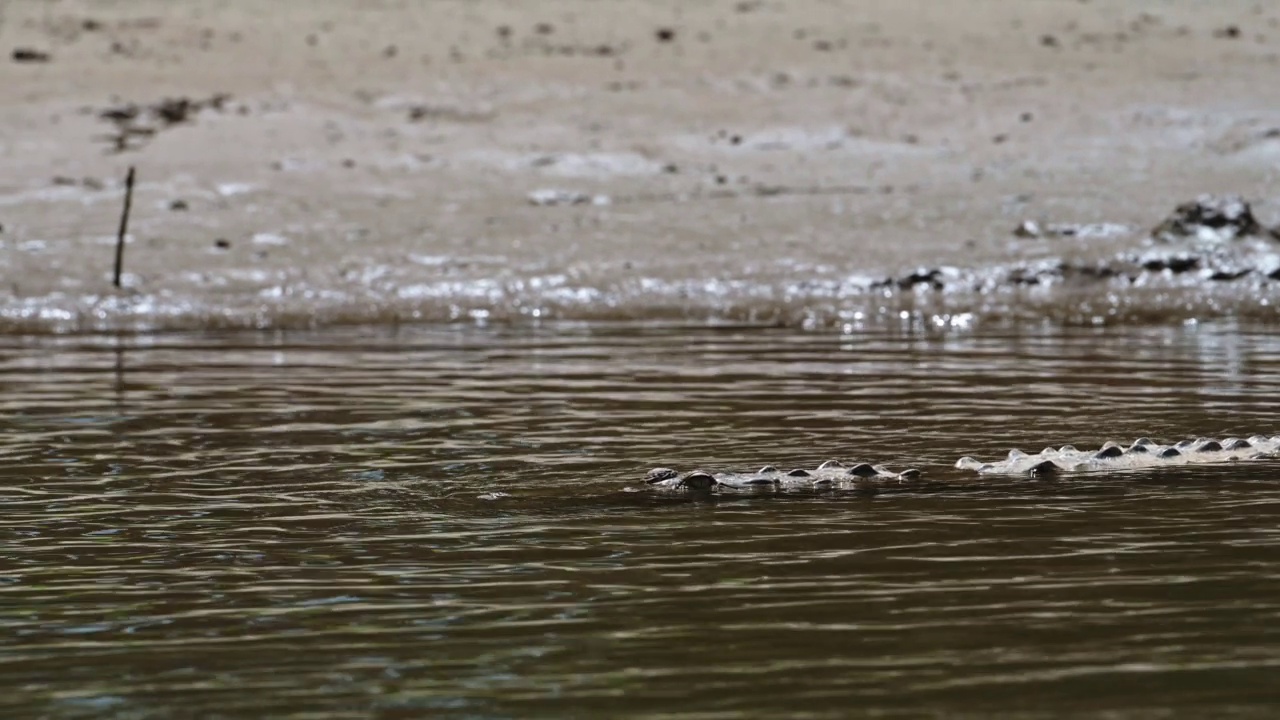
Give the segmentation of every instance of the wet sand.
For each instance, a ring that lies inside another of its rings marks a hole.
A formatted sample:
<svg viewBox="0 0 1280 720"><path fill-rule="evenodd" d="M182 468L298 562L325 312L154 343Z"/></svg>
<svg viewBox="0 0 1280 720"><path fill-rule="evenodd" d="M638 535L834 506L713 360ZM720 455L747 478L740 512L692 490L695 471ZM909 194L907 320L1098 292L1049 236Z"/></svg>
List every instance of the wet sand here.
<svg viewBox="0 0 1280 720"><path fill-rule="evenodd" d="M1278 282L1214 283L1162 276L1129 287L1103 281L1038 289L987 287L955 293L875 287L876 279L943 265L973 271L1037 257L1092 261L1131 248L1178 203L1203 192L1242 194L1271 224L1280 219L1280 84L1280 10L1254 2L1006 2L717 2L687 8L683 3L380 3L271 6L233 2L7 3L0 14L0 265L0 329L29 332L224 327L288 327L335 323L546 318L727 320L805 325L856 325L884 320L965 324L1010 317L1093 323L1230 314L1271 316ZM112 247L125 169L140 172L123 293L110 289ZM1018 239L1010 231L1027 220L1121 223L1134 231L1100 239ZM542 207L528 199L541 190L587 202ZM13 61L17 49L48 53L48 61ZM167 98L189 98L196 106L155 106Z"/></svg>

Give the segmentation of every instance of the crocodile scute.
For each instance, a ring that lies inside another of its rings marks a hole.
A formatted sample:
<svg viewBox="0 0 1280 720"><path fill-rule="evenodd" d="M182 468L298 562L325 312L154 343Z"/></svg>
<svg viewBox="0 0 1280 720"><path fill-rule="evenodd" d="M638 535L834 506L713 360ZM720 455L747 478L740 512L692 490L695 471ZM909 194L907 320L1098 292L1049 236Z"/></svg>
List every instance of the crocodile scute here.
<svg viewBox="0 0 1280 720"><path fill-rule="evenodd" d="M1170 444L1161 444L1144 437L1126 447L1109 441L1096 451L1082 451L1071 445L1065 445L1059 448L1048 447L1036 455L1029 455L1017 449L1011 450L1005 460L984 462L971 457L962 457L954 466L959 469L994 475L1048 475L1065 472L1153 469L1175 466L1211 464L1280 457L1280 435L1270 436L1256 435L1246 439L1230 437L1220 440L1209 438L1186 439Z"/></svg>
<svg viewBox="0 0 1280 720"><path fill-rule="evenodd" d="M883 466L860 463L849 465L836 460L828 460L814 469L796 468L785 472L770 464L754 472L710 472L698 469L684 474L670 468L655 468L646 473L645 482L651 487L664 490L723 491L773 489L843 489L864 490L884 486L897 486L918 481L922 476L921 471L911 468L897 473Z"/></svg>

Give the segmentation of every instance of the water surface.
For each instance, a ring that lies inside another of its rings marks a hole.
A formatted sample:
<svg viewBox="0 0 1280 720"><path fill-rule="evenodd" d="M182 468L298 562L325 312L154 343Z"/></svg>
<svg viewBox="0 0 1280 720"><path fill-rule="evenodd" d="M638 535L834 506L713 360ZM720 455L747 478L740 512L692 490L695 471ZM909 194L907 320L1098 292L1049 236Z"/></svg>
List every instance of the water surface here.
<svg viewBox="0 0 1280 720"><path fill-rule="evenodd" d="M1267 328L1244 325L834 334L758 329L593 324L524 329L422 328L259 334L4 339L0 354L0 623L0 708L11 717L656 717L711 718L894 716L1265 717L1276 712L1280 642L1280 467L1271 462L1035 481L984 480L950 469L959 456L999 457L1016 445L1032 452L1047 444L1276 432L1274 399L1280 391L1280 341ZM698 498L627 492L652 465L722 469L808 465L833 457L923 468L935 482L926 492Z"/></svg>

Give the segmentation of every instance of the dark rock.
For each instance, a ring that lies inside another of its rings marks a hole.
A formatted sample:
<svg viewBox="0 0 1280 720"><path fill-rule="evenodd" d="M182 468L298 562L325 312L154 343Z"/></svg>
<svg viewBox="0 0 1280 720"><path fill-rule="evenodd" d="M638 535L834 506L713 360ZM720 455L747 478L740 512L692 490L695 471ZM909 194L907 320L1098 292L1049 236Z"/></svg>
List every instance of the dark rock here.
<svg viewBox="0 0 1280 720"><path fill-rule="evenodd" d="M1195 255L1173 255L1164 257L1151 258L1143 262L1143 268L1150 271L1157 271L1168 270L1176 275L1198 268L1201 259Z"/></svg>
<svg viewBox="0 0 1280 720"><path fill-rule="evenodd" d="M99 112L98 117L115 125L117 133L105 137L114 143L117 151L131 150L130 140L137 137L146 138L163 129L188 122L206 108L222 112L230 95L219 93L203 99L180 98L167 98L151 105L141 105L130 103L105 109Z"/></svg>
<svg viewBox="0 0 1280 720"><path fill-rule="evenodd" d="M118 123L122 123L130 121L136 118L140 112L140 107L133 103L113 108L109 108L100 112L98 116L102 119Z"/></svg>
<svg viewBox="0 0 1280 720"><path fill-rule="evenodd" d="M164 99L152 109L157 118L168 124L174 124L185 122L193 112L193 105L190 99L186 98Z"/></svg>
<svg viewBox="0 0 1280 720"><path fill-rule="evenodd" d="M1170 447L1166 449L1160 453L1159 453L1158 457L1165 459L1177 457L1181 455L1181 452L1175 448Z"/></svg>
<svg viewBox="0 0 1280 720"><path fill-rule="evenodd" d="M655 35L656 39L660 42L669 42L673 41L676 35L676 31L671 28L660 28L656 30Z"/></svg>
<svg viewBox="0 0 1280 720"><path fill-rule="evenodd" d="M760 474L766 474L779 472L778 471L777 467L770 465L766 465L757 472Z"/></svg>
<svg viewBox="0 0 1280 720"><path fill-rule="evenodd" d="M217 238L214 242L214 246L219 249L225 250L231 247L230 241L224 238Z"/></svg>
<svg viewBox="0 0 1280 720"><path fill-rule="evenodd" d="M1238 450L1252 448L1252 444L1246 440L1238 439L1227 445L1225 449L1230 450Z"/></svg>
<svg viewBox="0 0 1280 720"><path fill-rule="evenodd" d="M1086 277L1101 279L1106 279L1114 277L1120 274L1119 270L1111 266L1102 264L1096 265L1082 265L1075 268L1078 275Z"/></svg>
<svg viewBox="0 0 1280 720"><path fill-rule="evenodd" d="M1014 236L1025 239L1030 239L1039 238L1043 235L1043 231L1039 224L1033 220L1027 220L1019 224L1013 231Z"/></svg>
<svg viewBox="0 0 1280 720"><path fill-rule="evenodd" d="M787 473L787 476L792 477L810 477L810 473L802 469L793 469Z"/></svg>
<svg viewBox="0 0 1280 720"><path fill-rule="evenodd" d="M1132 233L1132 228L1123 224L1106 222L1096 223L1074 223L1070 222L1042 223L1032 220L1026 220L1014 229L1015 236L1026 239L1043 238L1060 238L1097 239L1117 237Z"/></svg>
<svg viewBox="0 0 1280 720"><path fill-rule="evenodd" d="M874 467L867 463L861 463L849 469L849 474L859 477L873 477L879 474Z"/></svg>
<svg viewBox="0 0 1280 720"><path fill-rule="evenodd" d="M1024 267L1016 267L1009 270L1006 280L1013 285L1032 286L1039 285L1042 281L1041 277L1042 273L1038 270Z"/></svg>
<svg viewBox="0 0 1280 720"><path fill-rule="evenodd" d="M824 462L819 466L818 470L829 469L835 469L844 468L845 466L843 463L837 460L829 460Z"/></svg>
<svg viewBox="0 0 1280 720"><path fill-rule="evenodd" d="M902 289L909 289L919 284L929 284L934 290L939 290L943 288L943 284L939 278L942 276L941 270L920 268L915 271L911 274L897 280L898 287Z"/></svg>
<svg viewBox="0 0 1280 720"><path fill-rule="evenodd" d="M1242 269L1222 270L1220 269L1213 272L1209 279L1215 281L1232 281L1248 275L1251 271L1247 269Z"/></svg>
<svg viewBox="0 0 1280 720"><path fill-rule="evenodd" d="M51 61L51 56L48 52L37 50L30 48L15 48L12 52L11 58L14 62L21 63L44 63Z"/></svg>
<svg viewBox="0 0 1280 720"><path fill-rule="evenodd" d="M1218 442L1214 440L1210 440L1198 446L1197 451L1202 452L1210 452L1223 450L1223 446Z"/></svg>
<svg viewBox="0 0 1280 720"><path fill-rule="evenodd" d="M1227 241L1238 237L1263 236L1280 239L1276 230L1268 229L1258 222L1248 202L1236 195L1213 196L1203 194L1194 200L1177 205L1172 215L1151 231L1155 239L1168 242L1184 238Z"/></svg>
<svg viewBox="0 0 1280 720"><path fill-rule="evenodd" d="M189 205L185 200L177 199L170 202L169 207L170 211L184 211L189 210Z"/></svg>

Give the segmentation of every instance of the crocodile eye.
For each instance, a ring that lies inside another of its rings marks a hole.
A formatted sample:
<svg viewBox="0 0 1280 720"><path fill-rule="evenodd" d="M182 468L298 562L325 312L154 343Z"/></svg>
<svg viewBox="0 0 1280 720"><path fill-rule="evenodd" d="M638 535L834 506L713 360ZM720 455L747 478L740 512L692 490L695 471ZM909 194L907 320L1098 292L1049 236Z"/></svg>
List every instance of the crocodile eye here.
<svg viewBox="0 0 1280 720"><path fill-rule="evenodd" d="M661 467L650 470L646 475L645 482L649 484L653 484L674 478L679 474L675 469Z"/></svg>

